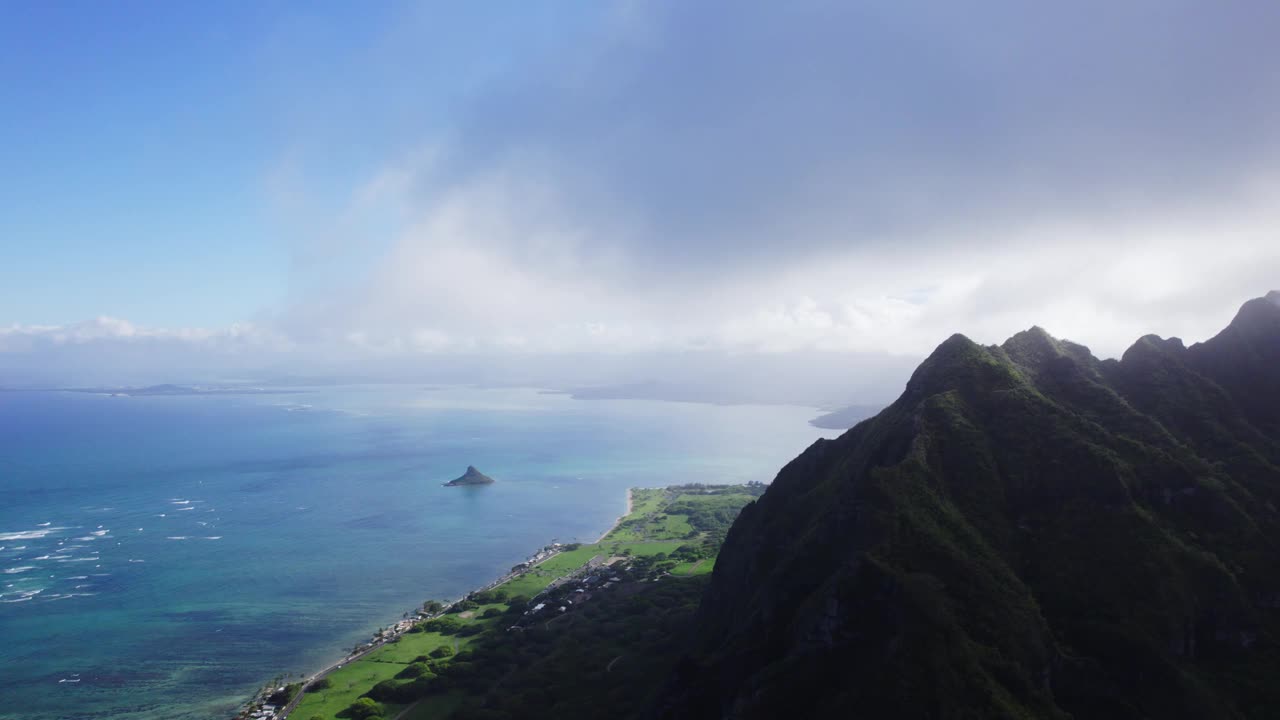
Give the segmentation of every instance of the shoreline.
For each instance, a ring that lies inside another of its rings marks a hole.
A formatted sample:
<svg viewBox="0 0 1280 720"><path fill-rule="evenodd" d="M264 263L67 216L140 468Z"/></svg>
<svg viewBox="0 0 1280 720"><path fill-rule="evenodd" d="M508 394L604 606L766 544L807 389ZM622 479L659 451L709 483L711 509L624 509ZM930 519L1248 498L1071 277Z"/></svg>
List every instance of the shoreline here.
<svg viewBox="0 0 1280 720"><path fill-rule="evenodd" d="M603 534L591 544L598 544L601 542L620 525L623 520L631 514L634 508L634 500L633 495L634 488L628 488L627 493L627 505L625 513L617 518L609 528L605 530Z"/></svg>
<svg viewBox="0 0 1280 720"><path fill-rule="evenodd" d="M306 687L345 665L354 662L398 637L401 633L397 632L389 636L372 642L365 649L335 661L316 671L305 675L298 682L303 686L298 693L275 717L284 720L300 701L305 693ZM524 573L506 573L483 585L465 592L461 597L445 604L446 609L454 604L476 592L486 591L502 585ZM634 508L633 488L627 488L627 511L615 520L593 544L597 544L601 542L620 525L623 520L631 514ZM260 696L255 695L253 699L241 704L241 709L235 717L240 717L247 709L260 701ZM535 567L558 555L562 551L558 550L530 566ZM429 617L439 617L445 613L441 612ZM397 623L393 623L391 627L395 627Z"/></svg>

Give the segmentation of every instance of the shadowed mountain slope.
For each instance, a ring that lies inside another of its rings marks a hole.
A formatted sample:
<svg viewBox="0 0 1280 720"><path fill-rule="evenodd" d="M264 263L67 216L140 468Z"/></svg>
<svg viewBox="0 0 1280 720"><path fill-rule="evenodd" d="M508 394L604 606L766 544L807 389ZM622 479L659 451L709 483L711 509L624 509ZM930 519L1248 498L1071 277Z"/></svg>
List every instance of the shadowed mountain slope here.
<svg viewBox="0 0 1280 720"><path fill-rule="evenodd" d="M896 403L834 440L817 442L783 469L764 497L744 510L730 531L699 611L695 650L679 667L659 712L663 717L1176 718L1280 716L1280 467L1280 293L1247 302L1227 330L1187 349L1178 339L1142 338L1118 360L1097 361L1087 349L1033 328L990 348L953 335L918 368Z"/></svg>

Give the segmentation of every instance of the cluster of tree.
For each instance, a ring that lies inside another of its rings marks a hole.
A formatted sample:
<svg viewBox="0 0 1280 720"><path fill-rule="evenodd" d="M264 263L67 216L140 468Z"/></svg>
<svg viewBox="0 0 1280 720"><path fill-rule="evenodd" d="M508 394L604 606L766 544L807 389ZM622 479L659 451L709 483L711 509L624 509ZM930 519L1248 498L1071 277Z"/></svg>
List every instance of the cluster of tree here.
<svg viewBox="0 0 1280 720"><path fill-rule="evenodd" d="M478 591L470 594L468 599L480 605L507 602L509 598L507 591L499 589L490 589L492 590Z"/></svg>
<svg viewBox="0 0 1280 720"><path fill-rule="evenodd" d="M301 690L303 686L302 683L290 683L272 693L267 699L267 702L279 706L287 705Z"/></svg>
<svg viewBox="0 0 1280 720"><path fill-rule="evenodd" d="M672 558L665 553L658 553L653 555L637 556L633 558L630 565L632 573L639 577L647 578L656 577L671 571L681 561Z"/></svg>
<svg viewBox="0 0 1280 720"><path fill-rule="evenodd" d="M444 635L452 635L457 633L465 624L461 619L447 615L445 616L436 618L418 623L411 627L410 632L435 632Z"/></svg>
<svg viewBox="0 0 1280 720"><path fill-rule="evenodd" d="M715 536L717 546L743 508L753 498L745 494L724 494L715 498L703 498L696 501L682 500L670 504L666 509L666 513L684 515L695 530Z"/></svg>
<svg viewBox="0 0 1280 720"><path fill-rule="evenodd" d="M345 710L341 714L353 720L381 720L383 716L384 710L383 706L378 702L368 697L361 697Z"/></svg>
<svg viewBox="0 0 1280 720"><path fill-rule="evenodd" d="M701 544L695 545L685 544L675 549L669 556L672 559L682 562L692 562L715 555L713 549Z"/></svg>
<svg viewBox="0 0 1280 720"><path fill-rule="evenodd" d="M332 681L327 675L314 681L307 686L307 692L316 692L331 688L332 686Z"/></svg>
<svg viewBox="0 0 1280 720"><path fill-rule="evenodd" d="M449 613L458 613L470 610L476 609L480 603L470 598L466 598L454 603L448 610Z"/></svg>
<svg viewBox="0 0 1280 720"><path fill-rule="evenodd" d="M464 691L468 697L452 717L456 720L502 720L577 717L639 717L645 715L684 650L683 638L688 636L706 578L635 584L633 593L602 592L577 611L574 623L532 624L520 632L492 633L467 652L467 662L444 667L437 681L446 688ZM501 681L501 692L488 692Z"/></svg>
<svg viewBox="0 0 1280 720"><path fill-rule="evenodd" d="M665 678L683 652L683 638L687 636L706 578L631 585L626 592L604 591L578 609L573 623L531 622L514 631L497 628L477 639L468 650L456 653L447 644L417 658L394 678L380 682L342 714L360 720L378 720L384 703L405 704L436 694L455 692L465 695L464 705L451 717L467 720L564 717L635 716L650 705ZM637 557L633 563L644 575L672 561L665 557ZM513 597L506 612L515 619L524 615L527 598ZM448 616L429 622L448 621L432 628L449 627L458 619ZM500 683L503 691L490 693Z"/></svg>

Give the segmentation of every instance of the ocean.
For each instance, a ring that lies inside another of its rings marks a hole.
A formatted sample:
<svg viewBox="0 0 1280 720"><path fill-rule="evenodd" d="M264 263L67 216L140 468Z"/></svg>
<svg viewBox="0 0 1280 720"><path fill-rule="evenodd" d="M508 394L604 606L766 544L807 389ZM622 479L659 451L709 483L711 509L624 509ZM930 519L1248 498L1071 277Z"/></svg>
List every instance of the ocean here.
<svg viewBox="0 0 1280 720"><path fill-rule="evenodd" d="M536 390L373 386L300 388L286 394L115 397L72 392L0 392L0 719L226 719L259 686L275 676L313 672L427 599L452 599L496 577L549 541L592 541L625 511L625 489L693 482L770 481L781 466L826 432L807 425L813 408L614 400L581 401ZM497 479L491 486L443 488L469 465Z"/></svg>

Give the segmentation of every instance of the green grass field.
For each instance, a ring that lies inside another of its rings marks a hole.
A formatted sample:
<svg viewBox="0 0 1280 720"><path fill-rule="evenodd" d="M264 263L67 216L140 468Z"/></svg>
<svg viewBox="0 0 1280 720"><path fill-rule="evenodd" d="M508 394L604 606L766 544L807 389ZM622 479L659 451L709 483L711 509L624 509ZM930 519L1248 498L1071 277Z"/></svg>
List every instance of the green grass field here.
<svg viewBox="0 0 1280 720"><path fill-rule="evenodd" d="M711 573L714 568L716 558L712 557L694 562L684 562L679 564L671 570L672 575L683 576L688 577L707 574Z"/></svg>
<svg viewBox="0 0 1280 720"><path fill-rule="evenodd" d="M306 694L295 710L291 713L291 717L308 720L314 716L325 718L334 718L377 683L393 677L404 668L404 664L365 661L361 660L334 671L327 676L333 685L328 689ZM386 716L393 717L404 706L388 706Z"/></svg>
<svg viewBox="0 0 1280 720"><path fill-rule="evenodd" d="M500 585L499 589L507 591L510 596L523 595L531 597L539 593L553 581L579 568L596 555L602 553L602 548L593 544L582 546L576 550L561 553L537 566L529 572Z"/></svg>

